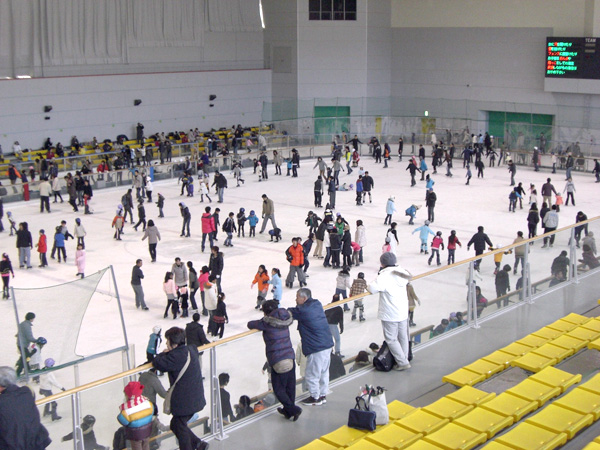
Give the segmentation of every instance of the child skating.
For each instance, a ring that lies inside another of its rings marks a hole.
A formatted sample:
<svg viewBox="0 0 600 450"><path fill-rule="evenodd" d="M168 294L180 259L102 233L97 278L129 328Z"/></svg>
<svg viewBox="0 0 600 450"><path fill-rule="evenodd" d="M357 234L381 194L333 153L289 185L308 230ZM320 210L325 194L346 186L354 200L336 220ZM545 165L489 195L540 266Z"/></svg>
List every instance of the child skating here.
<svg viewBox="0 0 600 450"><path fill-rule="evenodd" d="M424 225L413 230L412 234L419 232L419 237L421 241L420 253L425 254L425 255L429 254L428 249L427 241L430 234L436 236L429 226L431 221L427 220L424 223Z"/></svg>
<svg viewBox="0 0 600 450"><path fill-rule="evenodd" d="M394 196L390 196L387 201L386 208L386 217L384 221L384 225L387 225L392 223L392 219L393 213L397 211L395 205L395 198Z"/></svg>
<svg viewBox="0 0 600 450"><path fill-rule="evenodd" d="M158 199L156 203L157 206L159 210L159 218L164 218L163 207L164 209L164 203L165 197L160 193L158 193Z"/></svg>
<svg viewBox="0 0 600 450"><path fill-rule="evenodd" d="M40 263L39 267L42 268L48 266L46 255L47 251L47 238L43 229L39 230L39 237L38 242L36 245L39 255Z"/></svg>
<svg viewBox="0 0 600 450"><path fill-rule="evenodd" d="M438 231L434 237L431 244L431 248L432 252L428 260L428 265L431 265L432 260L436 257L437 266L441 265L440 254L440 249L443 250L444 246L442 236L442 232Z"/></svg>
<svg viewBox="0 0 600 450"><path fill-rule="evenodd" d="M405 210L405 215L409 216L410 217L409 221L409 225L413 225L416 214L420 206L414 204Z"/></svg>
<svg viewBox="0 0 600 450"><path fill-rule="evenodd" d="M367 284L364 278L364 272L359 272L356 279L354 280L350 289L350 297L361 295L367 291ZM355 321L357 317L356 315L358 309L359 315L359 319L361 323L366 320L364 316L364 307L362 298L354 301L354 306L352 312L351 320Z"/></svg>
<svg viewBox="0 0 600 450"><path fill-rule="evenodd" d="M236 217L237 221L238 228L238 232L237 236L240 237L240 235L245 238L245 222L247 221L247 217L245 215L245 209L241 207Z"/></svg>
<svg viewBox="0 0 600 450"><path fill-rule="evenodd" d="M467 163L466 167L467 171L465 176L467 179L466 183L464 184L469 185L470 183L470 179L472 178L472 174L469 163L468 165Z"/></svg>
<svg viewBox="0 0 600 450"><path fill-rule="evenodd" d="M256 215L254 210L251 210L249 215L248 217L248 221L250 228L249 233L249 237L255 237L256 229L256 225L258 224L259 220L257 216Z"/></svg>
<svg viewBox="0 0 600 450"><path fill-rule="evenodd" d="M77 268L78 271L76 275L83 279L84 278L86 257L85 251L82 244L78 244L77 249L75 256L75 261Z"/></svg>
<svg viewBox="0 0 600 450"><path fill-rule="evenodd" d="M456 235L456 231L452 230L450 235L448 238L447 248L448 252L448 265L453 264L454 264L455 260L455 255L456 245L462 247L461 243Z"/></svg>

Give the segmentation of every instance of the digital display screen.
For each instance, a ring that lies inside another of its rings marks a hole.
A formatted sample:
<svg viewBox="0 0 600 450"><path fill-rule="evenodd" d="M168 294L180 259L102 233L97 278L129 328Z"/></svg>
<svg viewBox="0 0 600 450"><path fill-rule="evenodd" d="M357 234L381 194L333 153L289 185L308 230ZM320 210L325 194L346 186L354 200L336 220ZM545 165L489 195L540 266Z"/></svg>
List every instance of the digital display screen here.
<svg viewBox="0 0 600 450"><path fill-rule="evenodd" d="M600 38L582 38L578 37L574 38L547 37L546 46L546 71L545 76L551 78L588 79L600 79Z"/></svg>

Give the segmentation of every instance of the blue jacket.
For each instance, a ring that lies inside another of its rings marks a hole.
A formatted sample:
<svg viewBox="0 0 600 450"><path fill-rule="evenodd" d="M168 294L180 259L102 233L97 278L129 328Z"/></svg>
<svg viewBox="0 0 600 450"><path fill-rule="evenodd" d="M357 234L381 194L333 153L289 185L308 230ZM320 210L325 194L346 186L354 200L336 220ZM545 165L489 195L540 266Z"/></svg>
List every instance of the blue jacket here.
<svg viewBox="0 0 600 450"><path fill-rule="evenodd" d="M267 282L272 285L273 289L274 299L281 301L282 297L282 286L281 279L278 274L274 274L270 280Z"/></svg>
<svg viewBox="0 0 600 450"><path fill-rule="evenodd" d="M432 189L435 182L431 177L427 182L426 185L426 189L428 190Z"/></svg>
<svg viewBox="0 0 600 450"><path fill-rule="evenodd" d="M295 354L292 345L289 332L289 327L293 321L291 314L285 308L278 308L269 315L264 317L260 320L249 321L247 325L249 329L261 330L266 347L266 354L268 362L271 367L277 363L285 359L295 359Z"/></svg>
<svg viewBox="0 0 600 450"><path fill-rule="evenodd" d="M54 238L56 247L64 247L65 245L65 236L61 232L57 232L56 234L55 232Z"/></svg>
<svg viewBox="0 0 600 450"><path fill-rule="evenodd" d="M386 214L390 214L390 215L396 212L395 202L393 200L389 199L388 200L386 206Z"/></svg>
<svg viewBox="0 0 600 450"><path fill-rule="evenodd" d="M252 227L256 226L259 220L257 216L255 215L249 215L248 218L249 225Z"/></svg>
<svg viewBox="0 0 600 450"><path fill-rule="evenodd" d="M435 234L428 225L424 225L422 226L417 228L411 233L413 234L418 231L419 231L419 236L422 241L426 241L428 237L429 233L430 234L435 236Z"/></svg>
<svg viewBox="0 0 600 450"><path fill-rule="evenodd" d="M424 159L420 161L420 167L419 167L421 171L427 171L428 169L428 167Z"/></svg>
<svg viewBox="0 0 600 450"><path fill-rule="evenodd" d="M305 356L325 350L330 349L333 345L333 341L330 329L321 303L317 299L310 298L303 304L293 308L288 309L294 319L298 321L298 329L301 337L302 351Z"/></svg>
<svg viewBox="0 0 600 450"><path fill-rule="evenodd" d="M412 217L415 217L417 210L418 209L414 206L416 205L411 205L410 207L405 210L405 214Z"/></svg>

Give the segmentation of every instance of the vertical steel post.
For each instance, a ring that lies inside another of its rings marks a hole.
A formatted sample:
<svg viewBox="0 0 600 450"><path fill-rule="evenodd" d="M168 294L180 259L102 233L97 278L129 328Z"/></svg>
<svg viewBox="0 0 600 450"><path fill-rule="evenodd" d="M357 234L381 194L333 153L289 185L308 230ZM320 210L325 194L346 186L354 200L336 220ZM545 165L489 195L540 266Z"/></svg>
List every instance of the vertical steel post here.
<svg viewBox="0 0 600 450"><path fill-rule="evenodd" d="M119 309L120 318L123 332L124 340L127 349L129 349L129 345L127 336L126 327L124 319L123 312L117 285L113 267L114 266L110 265L110 271L115 291L115 296L117 300L117 304ZM128 370L131 369L131 362L129 357L129 353L127 353L127 360Z"/></svg>

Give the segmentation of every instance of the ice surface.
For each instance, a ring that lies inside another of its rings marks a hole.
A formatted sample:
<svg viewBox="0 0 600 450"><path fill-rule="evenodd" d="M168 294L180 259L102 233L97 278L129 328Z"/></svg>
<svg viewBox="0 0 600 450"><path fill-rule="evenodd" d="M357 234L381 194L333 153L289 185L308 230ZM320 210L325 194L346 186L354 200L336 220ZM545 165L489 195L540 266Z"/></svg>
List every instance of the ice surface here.
<svg viewBox="0 0 600 450"><path fill-rule="evenodd" d="M5 211L12 211L18 222L27 221L35 240L40 227L50 232L64 218L72 230L76 216L81 218L86 229L87 275L112 264L115 271L130 343L135 345L135 362L140 365L145 359L145 347L153 326L160 325L164 331L172 326L183 326L192 319L162 319L166 301L162 288L163 278L176 257L193 262L197 270L208 263L209 252L202 253L200 217L207 202L200 204L200 196L182 197L176 180L154 182L154 199L160 191L165 197L165 218L159 219L156 204L146 204L147 218L154 220L161 233L157 263L150 263L147 242L141 240L143 230L134 231L131 224L126 225L122 241L114 241L111 223L125 188L94 191L94 214L73 213L67 203L51 204L52 214L40 214L38 201L5 204ZM277 225L281 228L283 239L280 243L270 242L266 232L253 238L234 238L232 248L222 247L224 233L219 231L218 242L225 257L223 284L230 322L225 328L225 337L245 331L247 321L262 316L255 309L257 289L250 286L259 264L280 268L284 278L289 269L284 252L294 236L306 237L309 231L304 222L309 209L322 216L323 210L313 208L313 183L319 173L312 160L302 162L297 179L275 175L271 165L268 180L260 182L250 169L244 169L245 184L238 187L229 171L224 204L218 204L214 194L212 208L220 207L221 224L230 211L237 213L241 207L261 213L261 195L265 193L274 200ZM357 219L364 220L368 242L364 252L365 264L351 270L352 279L362 270L368 282L375 277L387 228L384 224L386 200L395 195L396 212L393 219L398 222L398 263L416 275L434 269L419 252L419 237L410 233L426 219L424 180L411 189L406 157L401 163L394 158L387 169L364 155L361 162L374 178L373 203L355 206L355 192L337 192L336 210L350 223L353 237ZM515 213L508 212L509 176L506 166L485 169L485 179L472 178L470 186L465 186L465 171L457 159L453 178L445 177L445 167L434 177L437 199L433 231L442 231L445 243L451 230L455 230L464 247L456 250L456 261L475 255L466 251L466 244L479 225L483 225L495 246L511 244L520 229L527 235L527 198ZM242 393L252 396L267 390L267 377L260 372L265 359L261 336L230 343L218 352L218 372L227 371L232 376L229 388L233 404ZM440 275L421 289L418 281L415 286L422 303L414 313L419 327L437 323L450 312L466 309L465 266ZM58 284L75 278L74 241L67 242L68 264L58 264L54 259L46 269L37 268L37 256L34 252L34 270L19 269L15 240L5 232L0 235L4 250L10 254L17 275L12 282L15 287L39 287ZM383 340L380 325L376 318L376 301L366 301L366 323L351 322L349 314L345 314L346 330L342 336L342 353L351 357L370 343ZM109 301L92 301L84 320L78 350L84 353L92 351L105 331L121 327ZM559 227L574 223L577 211L584 211L590 218L597 215L597 185L591 175L573 171L577 206L561 207ZM335 291L336 270L324 268L321 261L311 257L308 284L315 297L328 304ZM532 248L532 273L538 278L549 276L551 260L567 247L568 235L558 237L553 249ZM516 178L527 190L531 182L536 185L541 200L540 187L551 176L558 192L564 188L564 173L536 172L519 166ZM136 310L130 281L131 271L137 257L143 259L144 289L149 311ZM495 297L492 259L488 257L482 265L480 286L488 300ZM192 215L192 238L180 237L181 221L178 204L181 200L188 205ZM83 381L121 371L120 359L113 357L109 366L98 366ZM115 412L120 400L118 396L109 400L106 418L112 431L116 430ZM421 206L414 226L409 225L403 211L413 203ZM293 306L298 282L292 290L284 288L282 306ZM350 175L341 172L340 181L356 184L357 170ZM5 313L1 319L3 327L14 327L14 317ZM122 345L116 332L101 345ZM4 345L13 352L17 356L13 339ZM506 255L503 262L513 265L514 255ZM44 334L40 325L33 330L36 336ZM297 332L292 330L294 345L299 341ZM45 311L37 309L40 324ZM447 260L447 252L442 250L442 263ZM511 288L517 278L511 274ZM205 354L204 363L207 369L208 358Z"/></svg>

